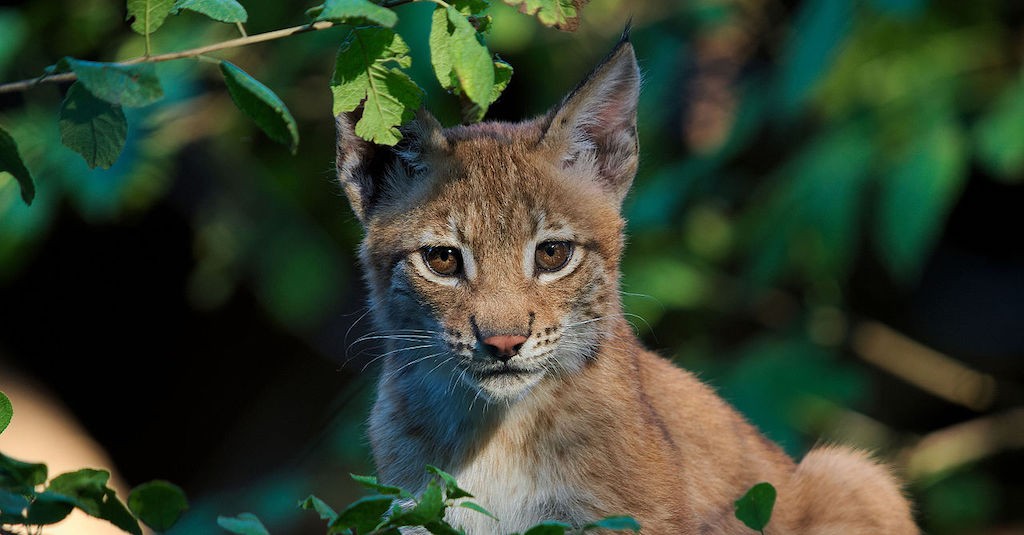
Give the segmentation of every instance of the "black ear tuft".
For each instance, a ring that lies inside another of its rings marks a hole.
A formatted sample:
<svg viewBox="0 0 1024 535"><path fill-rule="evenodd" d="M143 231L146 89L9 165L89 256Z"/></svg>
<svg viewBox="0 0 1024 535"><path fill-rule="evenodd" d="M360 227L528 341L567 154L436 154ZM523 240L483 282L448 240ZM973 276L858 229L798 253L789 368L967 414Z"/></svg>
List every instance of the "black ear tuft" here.
<svg viewBox="0 0 1024 535"><path fill-rule="evenodd" d="M636 115L640 84L640 72L629 37L630 28L628 24L621 39L606 58L565 99L551 114L542 142L553 148L565 167L584 165L594 166L592 174L620 201L625 197L636 171L638 163L638 143L636 129Z"/></svg>

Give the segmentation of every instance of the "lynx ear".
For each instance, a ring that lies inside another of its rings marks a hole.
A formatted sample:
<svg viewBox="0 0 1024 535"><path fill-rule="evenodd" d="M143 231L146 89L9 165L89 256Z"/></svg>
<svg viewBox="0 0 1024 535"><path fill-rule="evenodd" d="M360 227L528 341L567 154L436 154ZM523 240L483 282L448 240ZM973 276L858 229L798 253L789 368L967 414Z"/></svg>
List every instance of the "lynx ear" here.
<svg viewBox="0 0 1024 535"><path fill-rule="evenodd" d="M640 81L640 74L633 48L628 42L628 29L622 40L602 63L553 111L542 142L556 152L564 167L591 166L593 171L587 170L621 202L627 193L638 166L638 142L636 130L636 118Z"/></svg>
<svg viewBox="0 0 1024 535"><path fill-rule="evenodd" d="M336 166L338 178L350 202L353 211L360 221L365 224L374 210L387 196L394 187L417 177L427 168L427 152L447 149L447 143L440 124L429 112L421 108L415 120L401 128L403 139L393 147L375 144L359 137L354 131L361 114L361 108L353 112L343 113L336 116L337 139Z"/></svg>

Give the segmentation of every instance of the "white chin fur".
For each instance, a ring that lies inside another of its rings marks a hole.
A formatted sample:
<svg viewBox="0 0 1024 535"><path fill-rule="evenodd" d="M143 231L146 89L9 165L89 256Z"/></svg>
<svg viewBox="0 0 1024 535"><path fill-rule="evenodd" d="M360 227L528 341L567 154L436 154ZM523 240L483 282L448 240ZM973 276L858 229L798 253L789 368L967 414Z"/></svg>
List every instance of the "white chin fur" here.
<svg viewBox="0 0 1024 535"><path fill-rule="evenodd" d="M540 382L544 375L544 370L539 370L528 373L513 375L501 375L485 377L469 377L470 373L464 376L464 380L470 383L471 387L479 391L487 402L494 403L507 403L521 399L535 386Z"/></svg>

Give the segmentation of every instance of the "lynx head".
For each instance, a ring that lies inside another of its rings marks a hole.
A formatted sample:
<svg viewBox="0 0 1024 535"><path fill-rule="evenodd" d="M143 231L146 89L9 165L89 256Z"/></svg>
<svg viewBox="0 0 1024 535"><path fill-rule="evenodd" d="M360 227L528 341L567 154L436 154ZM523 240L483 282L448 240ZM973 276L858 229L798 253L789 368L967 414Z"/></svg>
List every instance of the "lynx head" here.
<svg viewBox="0 0 1024 535"><path fill-rule="evenodd" d="M514 124L493 122L443 129L431 115L421 111L396 148L375 146L354 135L354 116L337 116L338 138L337 170L354 212L367 230L360 254L371 294L373 312L381 334L391 338L389 371L393 374L436 374L459 381L488 400L507 402L519 398L546 377L573 374L582 368L608 337L605 320L619 314L618 269L623 240L620 208L637 168L636 111L640 77L632 46L625 39L559 106L544 116Z"/></svg>

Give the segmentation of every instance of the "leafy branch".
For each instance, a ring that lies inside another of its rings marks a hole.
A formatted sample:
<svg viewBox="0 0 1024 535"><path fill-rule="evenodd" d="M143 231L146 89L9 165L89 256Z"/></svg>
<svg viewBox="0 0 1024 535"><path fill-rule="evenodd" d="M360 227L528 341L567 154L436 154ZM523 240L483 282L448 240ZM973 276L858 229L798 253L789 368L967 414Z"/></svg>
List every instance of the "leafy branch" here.
<svg viewBox="0 0 1024 535"><path fill-rule="evenodd" d="M422 527L434 535L464 535L463 531L454 527L444 519L446 511L453 507L468 509L497 521L496 517L476 502L466 501L474 496L461 488L453 476L435 466L427 466L427 471L434 476L423 492L416 497L403 488L379 483L375 477L351 475L356 482L375 493L355 501L339 513L318 497L311 495L298 504L299 508L315 512L326 523L327 535L399 535L401 527ZM522 535L580 535L597 529L638 532L641 526L629 516L611 516L577 528L561 522L550 521L542 522L526 530ZM218 523L223 529L238 535L270 535L258 517L250 513L242 513L234 517L219 516Z"/></svg>
<svg viewBox="0 0 1024 535"><path fill-rule="evenodd" d="M313 20L306 24L248 36L243 24L249 15L237 0L126 0L130 28L145 37L145 55L118 62L97 62L65 57L35 78L0 84L0 94L29 90L44 83L73 83L66 92L59 119L62 143L80 154L90 167L109 168L117 161L126 143L128 127L122 107L148 106L164 97L154 63L195 58L217 63L234 104L274 140L287 146L294 155L299 144L298 127L286 105L272 90L235 65L208 55L216 52L344 25L351 28L339 51L331 84L335 114L364 110L355 127L356 134L377 144L394 145L403 137L398 127L409 121L422 104L424 91L405 71L412 65L407 43L392 29L399 19L393 8L413 2L429 1L436 5L430 24L431 61L440 86L461 100L461 122L479 122L510 81L513 67L491 53L484 38L491 24L488 0L328 0L306 12ZM153 55L150 36L162 26L166 18L186 10L196 12L218 22L236 25L242 37L195 48ZM562 29L574 29L581 0L503 0L524 13L536 16L540 23ZM20 185L23 202L30 205L35 193L34 180L19 151L15 140L0 126L0 172L10 173Z"/></svg>

